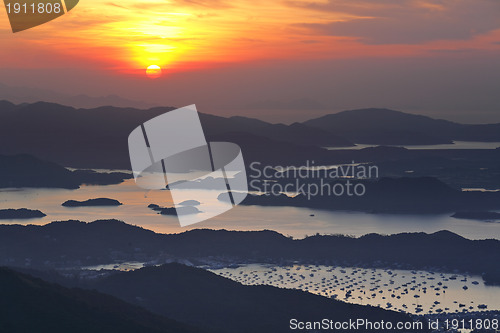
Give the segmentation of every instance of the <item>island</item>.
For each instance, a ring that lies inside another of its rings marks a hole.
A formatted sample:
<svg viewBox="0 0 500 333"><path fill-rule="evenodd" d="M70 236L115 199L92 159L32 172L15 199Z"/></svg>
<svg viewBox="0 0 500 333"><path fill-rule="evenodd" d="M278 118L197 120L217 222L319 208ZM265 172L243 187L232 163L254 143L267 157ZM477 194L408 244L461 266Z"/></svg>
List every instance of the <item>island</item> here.
<svg viewBox="0 0 500 333"><path fill-rule="evenodd" d="M0 212L0 219L24 219L39 218L44 217L47 215L45 214L39 210L33 210L25 208L20 208L22 209L1 209Z"/></svg>
<svg viewBox="0 0 500 333"><path fill-rule="evenodd" d="M89 199L85 201L69 200L63 203L62 206L69 207L78 207L99 206L119 206L123 204L117 200L108 198L97 198L95 199Z"/></svg>
<svg viewBox="0 0 500 333"><path fill-rule="evenodd" d="M466 212L457 212L450 217L453 217L459 219L467 219L478 220L486 222L496 222L500 221L500 213L496 212L484 211L468 211Z"/></svg>
<svg viewBox="0 0 500 333"><path fill-rule="evenodd" d="M179 215L196 214L202 212L193 205L180 207L162 207L156 204L151 204L147 207L153 210L158 212L158 214L165 215L175 216ZM193 202L189 203L193 204Z"/></svg>

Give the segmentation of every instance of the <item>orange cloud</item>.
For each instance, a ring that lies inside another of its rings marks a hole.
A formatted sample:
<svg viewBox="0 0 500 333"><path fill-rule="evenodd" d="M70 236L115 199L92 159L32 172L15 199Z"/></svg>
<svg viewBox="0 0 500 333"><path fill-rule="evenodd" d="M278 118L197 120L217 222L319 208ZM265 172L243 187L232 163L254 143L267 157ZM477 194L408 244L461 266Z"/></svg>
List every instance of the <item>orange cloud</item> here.
<svg viewBox="0 0 500 333"><path fill-rule="evenodd" d="M7 23L3 21L0 26L0 38L4 46L0 52L4 66L21 63L25 66L74 66L75 62L82 66L91 65L119 72L138 73L153 64L175 71L215 65L264 59L299 59L426 55L430 50L449 49L494 49L499 47L493 42L499 40L498 2L491 0L443 0L436 2L417 0L382 0L378 1L330 0L311 1L307 0L257 2L250 0L217 1L197 0L123 0L119 2L102 2L98 0L81 1L75 10L56 21L13 36ZM36 58L37 52L45 56Z"/></svg>

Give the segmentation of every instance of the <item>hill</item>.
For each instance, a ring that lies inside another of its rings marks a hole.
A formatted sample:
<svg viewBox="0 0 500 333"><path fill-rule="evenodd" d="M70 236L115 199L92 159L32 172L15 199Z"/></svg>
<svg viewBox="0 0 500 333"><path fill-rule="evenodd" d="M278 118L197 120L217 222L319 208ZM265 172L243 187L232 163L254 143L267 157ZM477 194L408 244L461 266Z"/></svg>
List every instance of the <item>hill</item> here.
<svg viewBox="0 0 500 333"><path fill-rule="evenodd" d="M36 187L59 188L64 188L73 189L78 188L80 184L74 176L72 172L54 163L44 161L29 155L16 155L10 156L0 155L0 188L19 187Z"/></svg>
<svg viewBox="0 0 500 333"><path fill-rule="evenodd" d="M255 333L260 332L289 332L289 320L294 318L300 321L320 321L324 318L340 321L348 321L353 318L365 318L371 321L382 320L395 322L400 321L413 321L408 315L384 310L380 308L350 304L296 290L282 289L269 286L245 286L202 269L176 264L169 264L157 267L149 267L133 271L113 274L90 284L90 287L144 307L155 313L169 316L177 320L201 327L206 327L227 332Z"/></svg>
<svg viewBox="0 0 500 333"><path fill-rule="evenodd" d="M327 131L300 123L294 123L290 125L278 124L272 124L259 120L247 117L235 116L228 118L205 114L200 114L201 121L204 126L205 132L209 137L223 135L227 133L244 133L262 137L282 142L291 143L301 145L330 146L346 147L354 144L350 141Z"/></svg>
<svg viewBox="0 0 500 333"><path fill-rule="evenodd" d="M453 133L464 126L459 124L443 120L437 120L425 116L415 115L387 109L360 109L358 110L351 110L325 116L304 122L305 125L319 128L347 138L357 143L388 145L417 145L451 143Z"/></svg>
<svg viewBox="0 0 500 333"><path fill-rule="evenodd" d="M78 333L135 333L144 332L157 333L206 332L151 313L139 307L98 292L80 289L69 289L55 284L51 284L36 278L4 268L0 268L0 308L0 331L14 333L38 332L43 333L65 333L69 332Z"/></svg>
<svg viewBox="0 0 500 333"><path fill-rule="evenodd" d="M24 154L16 155L0 155L0 188L30 188L55 188L76 189L83 184L95 184L104 185L121 183L125 179L132 178L130 174L118 172L100 173L90 170L79 170L71 171L55 163L42 160L33 156Z"/></svg>
<svg viewBox="0 0 500 333"><path fill-rule="evenodd" d="M327 115L304 122L306 126L316 127L335 134L357 143L387 145L421 145L450 143L455 140L462 141L500 141L500 124L469 125L417 115L386 109L367 109L351 110Z"/></svg>
<svg viewBox="0 0 500 333"><path fill-rule="evenodd" d="M4 101L0 101L0 142L10 142L0 146L0 154L29 154L67 166L86 168L130 169L127 141L131 131L146 121L173 109L169 107L159 107L143 110L130 108L102 107L91 109L77 109L57 104L42 102L17 105ZM281 146L285 143L293 144L293 154L287 155L281 154L282 158L292 157L304 150L304 145L311 144L319 146L353 145L348 140L338 137L334 134L300 124L290 125L276 125L242 117L227 118L204 114L200 114L200 120L209 139L215 136L221 136L231 131L267 140L267 147Z"/></svg>
<svg viewBox="0 0 500 333"><path fill-rule="evenodd" d="M3 99L11 101L17 104L28 103L33 103L42 100L66 105L75 107L88 108L98 107L106 105L110 105L120 107L132 107L142 109L154 106L145 102L130 100L116 95L98 96L89 96L81 94L76 96L61 93L45 89L31 88L33 87L8 86L4 84L0 83L0 99Z"/></svg>
<svg viewBox="0 0 500 333"><path fill-rule="evenodd" d="M433 177L413 177L387 178L383 177L374 181L341 179L328 183L329 187L323 187L323 193L312 187L310 196L306 187L312 184L317 185L318 181L314 179L302 182L308 185L304 187L302 192L292 198L283 194L279 195L253 194L248 195L242 204L248 205L305 207L335 210L360 211L374 213L433 214L438 213L450 213L460 210L500 210L500 192L462 191L453 188ZM348 180L352 187L363 184L365 193L360 196L347 194L347 190L340 196L333 195L331 188L342 185L343 190L347 187ZM270 180L284 184L290 183L294 185L290 178L272 179ZM255 187L259 188L260 184L254 183Z"/></svg>
<svg viewBox="0 0 500 333"><path fill-rule="evenodd" d="M468 240L450 232L440 232L432 234L418 233L408 233L388 236L372 235L356 238L338 235L316 236L295 240L272 231L242 232L219 230L193 230L178 234L161 234L114 220L106 220L89 223L74 221L55 222L42 226L0 225L0 265L40 269L67 268L131 261L162 263L174 260L187 260L199 264L227 264L255 262L262 263L290 263L297 262L307 264L323 263L327 264L364 265L371 267L383 266L416 269L432 267L451 272L455 270L479 274L494 271L500 259L500 240Z"/></svg>
<svg viewBox="0 0 500 333"><path fill-rule="evenodd" d="M327 163L335 163L334 153L324 151L319 147L334 146L348 147L355 143L403 145L450 143L454 140L487 141L500 141L500 124L478 125L467 125L384 109L364 109L340 112L304 122L289 125L269 123L255 119L238 116L228 118L200 113L200 119L209 140L229 140L234 137L246 138L241 143L244 151L253 149L252 160L245 158L247 165L253 161L270 162L271 151L281 151L274 159L280 158L281 163L294 163L299 160L307 159ZM90 109L79 109L52 103L41 102L16 105L6 101L0 101L0 141L10 143L0 146L0 154L29 154L66 166L91 168L130 169L127 142L128 134L135 128L146 121L173 109L172 107L154 107L146 110L108 106ZM280 148L285 145L290 145L285 151ZM258 151L252 147L259 143ZM309 151L315 147L318 153Z"/></svg>

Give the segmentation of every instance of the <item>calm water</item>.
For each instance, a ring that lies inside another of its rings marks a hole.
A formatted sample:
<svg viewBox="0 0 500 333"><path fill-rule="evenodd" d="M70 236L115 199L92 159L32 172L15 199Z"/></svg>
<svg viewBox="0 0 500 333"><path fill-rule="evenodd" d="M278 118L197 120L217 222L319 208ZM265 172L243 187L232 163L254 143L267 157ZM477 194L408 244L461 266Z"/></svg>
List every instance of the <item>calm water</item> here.
<svg viewBox="0 0 500 333"><path fill-rule="evenodd" d="M470 220L458 220L445 215L420 216L416 215L377 215L361 213L333 212L321 210L291 207L239 206L213 219L185 228L180 227L176 217L159 215L146 206L153 203L168 207L173 203L167 191L146 191L136 186L132 179L121 184L108 186L84 186L76 190L52 189L12 189L0 190L0 208L22 208L39 209L48 215L44 218L25 220L0 220L4 224L45 224L55 220L76 219L89 222L94 220L114 218L158 232L177 233L196 228L204 228L238 230L256 230L269 229L298 238L317 233L326 234L347 234L357 236L373 233L390 234L404 232L433 232L441 230L449 230L471 239L500 238L500 223L488 223ZM299 265L291 267L277 267L261 265L248 265L234 269L226 268L211 271L222 276L247 284L266 284L282 287L299 289L353 303L377 306L414 313L427 313L477 311L486 306L486 310L500 310L500 287L485 286L481 277L434 273L430 272ZM107 197L119 200L124 204L118 207L83 207L71 208L60 206L68 199L83 200L98 197ZM129 270L141 268L144 263L132 262L128 263L95 266L87 269L106 269Z"/></svg>
<svg viewBox="0 0 500 333"><path fill-rule="evenodd" d="M217 274L248 285L270 285L278 287L298 289L356 304L379 306L384 308L413 313L465 312L487 310L500 310L500 287L494 286L485 286L480 276L456 275L422 271L367 269L363 268L298 265L287 267L251 264L237 268L229 268L210 270Z"/></svg>
<svg viewBox="0 0 500 333"><path fill-rule="evenodd" d="M104 270L127 271L130 271L140 269L144 267L145 267L145 263L141 262L131 261L133 262L126 262L110 264L106 264L90 266L78 267L77 268L84 270L93 270L97 271Z"/></svg>
<svg viewBox="0 0 500 333"><path fill-rule="evenodd" d="M471 149L495 149L500 146L500 142L481 142L459 141L454 141L454 144L423 145L397 146L402 147L409 149ZM357 150L365 148L375 147L379 145L358 144L353 147L327 147L327 149L332 150L338 150L353 149Z"/></svg>
<svg viewBox="0 0 500 333"><path fill-rule="evenodd" d="M358 236L370 233L391 234L405 232L433 232L441 230L449 230L470 239L500 238L500 223L489 223L471 220L461 220L452 218L447 215L396 215L335 212L313 209L290 207L239 206L219 216L187 228L180 228L176 217L160 215L146 207L153 202L162 206L169 206L173 203L167 191L146 191L137 187L132 179L121 184L108 186L84 186L77 190L51 189L14 189L0 190L0 208L22 208L39 209L48 215L44 218L24 220L0 220L4 224L44 224L57 220L75 219L88 222L100 219L116 218L125 222L163 233L176 233L197 228L204 228L238 230L259 230L268 229L298 238L317 233L326 234L345 234ZM109 197L120 201L125 205L117 207L83 207L71 208L60 206L63 202L70 199L83 200L100 197Z"/></svg>
<svg viewBox="0 0 500 333"><path fill-rule="evenodd" d="M246 285L269 285L281 288L296 289L351 303L376 306L388 309L407 312L416 314L466 312L489 310L500 310L500 286L486 286L480 276L409 270L374 269L317 265L304 265L282 266L255 264L250 264L235 268L208 269L213 273ZM128 271L144 267L144 263L136 262L124 262L126 263L81 267L90 270L98 270L102 269Z"/></svg>

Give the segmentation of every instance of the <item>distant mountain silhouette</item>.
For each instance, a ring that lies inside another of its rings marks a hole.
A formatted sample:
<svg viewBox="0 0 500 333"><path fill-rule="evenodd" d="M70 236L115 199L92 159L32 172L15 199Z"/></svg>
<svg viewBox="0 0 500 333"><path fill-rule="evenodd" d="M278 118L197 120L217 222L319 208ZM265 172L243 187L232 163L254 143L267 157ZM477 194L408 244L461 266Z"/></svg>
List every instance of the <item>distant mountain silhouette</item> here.
<svg viewBox="0 0 500 333"><path fill-rule="evenodd" d="M418 145L450 143L454 140L473 141L500 141L500 124L478 125L466 125L444 120L439 120L424 116L405 113L387 109L361 109L341 112L324 116L304 122L305 125L320 128L331 132L357 143L388 145Z"/></svg>
<svg viewBox="0 0 500 333"><path fill-rule="evenodd" d="M57 104L41 102L30 104L15 105L5 101L0 101L0 141L10 143L0 146L0 154L29 153L67 166L90 167L129 168L127 138L130 132L145 121L174 109L170 107L157 107L146 110L140 110L131 108L103 107L92 109L77 109ZM266 150L277 148L284 144L295 144L288 149L288 154L280 153L281 161L292 161L304 155L304 146L351 146L352 142L379 144L425 144L448 143L452 140L476 140L500 141L500 125L466 125L383 109L366 109L360 110L346 111L291 125L273 124L254 119L242 117L227 118L200 113L200 118L209 139L226 137L236 132L241 136L249 136L260 137L259 141L268 140L266 146L260 147L261 153L266 156ZM258 161L265 161L265 157L259 157Z"/></svg>
<svg viewBox="0 0 500 333"><path fill-rule="evenodd" d="M126 303L111 296L94 291L79 289L70 289L46 282L36 278L4 268L0 268L0 308L0 331L12 333L38 332L43 333L65 333L69 332L78 333L130 333L147 332L156 333L209 332L200 329L196 329L184 324L151 313L137 306Z"/></svg>
<svg viewBox="0 0 500 333"><path fill-rule="evenodd" d="M81 170L71 171L55 163L45 161L32 156L24 155L0 155L0 188L11 188L33 187L77 189L81 184L95 184L104 185L121 183L125 179L131 178L131 174L117 172L109 173L100 173L90 170Z"/></svg>
<svg viewBox="0 0 500 333"><path fill-rule="evenodd" d="M227 118L206 114L200 114L201 121L204 126L205 133L208 137L223 135L227 133L241 133L264 137L278 141L303 145L330 146L352 146L353 142L338 136L333 133L299 123L294 123L290 125L278 124L271 124L260 120L238 116Z"/></svg>
<svg viewBox="0 0 500 333"><path fill-rule="evenodd" d="M42 102L18 105L3 101L0 105L0 142L7 143L0 146L0 154L14 154L25 153L56 162L65 166L126 169L130 168L127 140L131 131L148 120L173 109L169 107L155 108L144 110L129 108L103 107L92 109L76 109L58 104ZM255 120L249 120L243 117L227 118L204 114L200 114L200 118L209 139L216 136L220 137L229 132L235 132L267 139L267 148L293 143L294 150L287 157L282 154L282 158L301 156L305 145L311 144L315 146L330 145L352 145L349 141L330 133L303 125L275 125Z"/></svg>
<svg viewBox="0 0 500 333"><path fill-rule="evenodd" d="M353 142L392 145L449 143L453 140L473 140L500 141L500 124L482 125L466 125L383 109L365 109L340 112L304 122L288 125L268 123L260 120L238 116L227 118L200 113L200 119L209 140L238 140L244 152L246 164L256 161L267 163L291 164L312 160L318 163L331 164L338 163L341 156L350 157L370 156L367 152L349 152L327 151L319 147L332 146L350 146ZM103 107L92 109L77 109L57 104L42 102L18 105L5 101L0 102L0 154L30 154L66 166L89 168L130 169L127 142L128 134L143 122L174 109L170 107L157 107L145 110L131 108ZM413 152L391 151L392 155L398 157L417 153ZM370 155L375 159L381 151L374 152Z"/></svg>
<svg viewBox="0 0 500 333"><path fill-rule="evenodd" d="M132 107L141 109L152 108L154 105L144 102L131 100L115 95L111 95L94 97L81 94L75 96L61 93L46 89L33 88L29 87L18 87L10 86L0 83L0 99L8 100L17 104L28 103L33 103L39 101L47 101L47 102L63 104L77 108L94 108L104 106L127 107Z"/></svg>
<svg viewBox="0 0 500 333"><path fill-rule="evenodd" d="M199 264L219 262L228 264L250 262L285 264L284 263L364 265L374 267L390 267L416 269L425 269L431 267L451 272L455 270L478 274L495 271L500 260L500 240L469 240L447 231L432 234L418 233L409 233L387 236L373 234L357 238L337 235L327 236L314 236L298 240L291 239L272 231L242 232L219 230L194 230L178 234L161 234L114 220L106 220L89 223L74 221L55 222L42 226L0 225L0 265L42 269L77 267L100 264L108 264L124 261L136 261L160 263L165 260L188 260Z"/></svg>

